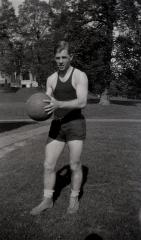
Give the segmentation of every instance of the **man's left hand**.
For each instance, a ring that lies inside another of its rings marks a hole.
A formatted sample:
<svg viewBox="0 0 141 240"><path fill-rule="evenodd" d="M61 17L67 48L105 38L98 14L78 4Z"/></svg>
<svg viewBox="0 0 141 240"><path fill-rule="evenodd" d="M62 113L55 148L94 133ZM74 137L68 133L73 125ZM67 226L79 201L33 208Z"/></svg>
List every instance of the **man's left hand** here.
<svg viewBox="0 0 141 240"><path fill-rule="evenodd" d="M45 100L42 102L48 103L44 108L45 112L48 112L46 113L51 114L53 112L54 112L55 109L59 108L59 100L58 102L55 98L51 97L50 96L50 100Z"/></svg>

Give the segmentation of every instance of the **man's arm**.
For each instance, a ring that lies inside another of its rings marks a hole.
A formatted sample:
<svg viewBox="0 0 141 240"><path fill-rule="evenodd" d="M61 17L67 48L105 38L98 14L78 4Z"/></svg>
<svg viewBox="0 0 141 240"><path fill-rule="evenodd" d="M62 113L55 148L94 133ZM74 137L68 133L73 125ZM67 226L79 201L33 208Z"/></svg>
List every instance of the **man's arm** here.
<svg viewBox="0 0 141 240"><path fill-rule="evenodd" d="M55 109L60 108L71 108L69 109L83 108L85 107L87 103L88 85L88 81L87 77L85 73L80 73L82 74L78 77L80 78L75 80L76 83L75 86L77 98L73 100L67 101L59 101L51 97L51 100L49 105L45 107L45 112L46 110L49 114L55 110Z"/></svg>
<svg viewBox="0 0 141 240"><path fill-rule="evenodd" d="M53 92L51 83L51 79L49 78L48 77L46 84L46 96L47 94L50 98L52 96L52 92Z"/></svg>

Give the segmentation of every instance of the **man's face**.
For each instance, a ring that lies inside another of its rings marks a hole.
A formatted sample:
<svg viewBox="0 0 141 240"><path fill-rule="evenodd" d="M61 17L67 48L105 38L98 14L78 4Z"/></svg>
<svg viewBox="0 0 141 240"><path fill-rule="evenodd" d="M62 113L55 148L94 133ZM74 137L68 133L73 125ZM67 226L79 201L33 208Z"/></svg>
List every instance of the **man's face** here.
<svg viewBox="0 0 141 240"><path fill-rule="evenodd" d="M55 58L56 63L59 70L60 71L66 71L70 65L72 58L73 58L72 55L69 54L67 49L63 49L62 51L56 53Z"/></svg>

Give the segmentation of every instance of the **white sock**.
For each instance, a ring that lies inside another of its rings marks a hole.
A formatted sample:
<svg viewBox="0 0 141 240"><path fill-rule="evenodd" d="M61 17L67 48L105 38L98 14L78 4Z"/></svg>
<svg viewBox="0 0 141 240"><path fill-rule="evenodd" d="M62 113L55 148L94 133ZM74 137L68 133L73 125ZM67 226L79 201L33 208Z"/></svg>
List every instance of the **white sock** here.
<svg viewBox="0 0 141 240"><path fill-rule="evenodd" d="M44 197L47 198L52 198L53 196L54 190L44 189Z"/></svg>
<svg viewBox="0 0 141 240"><path fill-rule="evenodd" d="M73 190L71 190L71 194L70 197L78 197L79 195L79 191Z"/></svg>

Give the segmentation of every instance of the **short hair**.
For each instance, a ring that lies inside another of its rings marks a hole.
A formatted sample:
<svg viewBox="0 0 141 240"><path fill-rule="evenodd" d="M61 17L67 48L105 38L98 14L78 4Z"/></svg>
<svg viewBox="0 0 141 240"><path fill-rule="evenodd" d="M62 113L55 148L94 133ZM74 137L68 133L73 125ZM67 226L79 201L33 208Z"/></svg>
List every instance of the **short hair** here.
<svg viewBox="0 0 141 240"><path fill-rule="evenodd" d="M62 40L63 41L59 41L54 48L54 56L57 52L61 52L62 50L67 49L68 53L71 54L72 53L71 49L70 44L68 41Z"/></svg>

